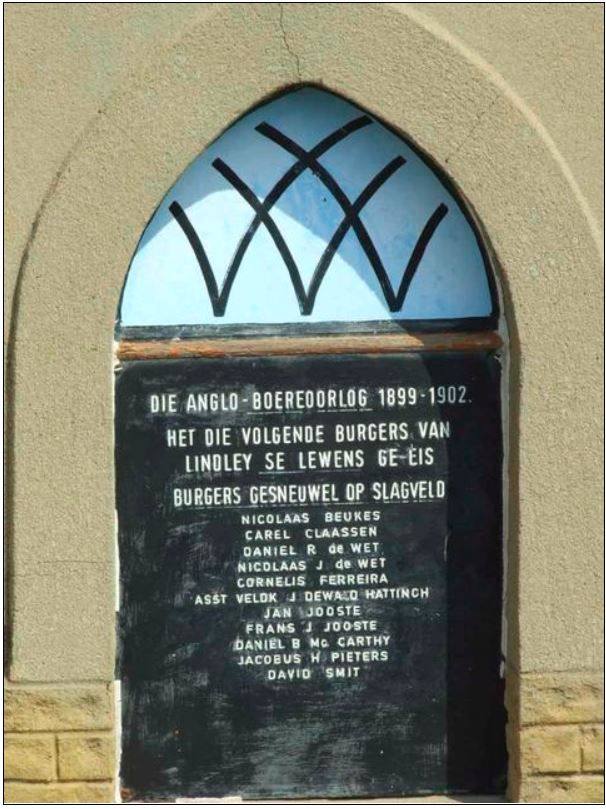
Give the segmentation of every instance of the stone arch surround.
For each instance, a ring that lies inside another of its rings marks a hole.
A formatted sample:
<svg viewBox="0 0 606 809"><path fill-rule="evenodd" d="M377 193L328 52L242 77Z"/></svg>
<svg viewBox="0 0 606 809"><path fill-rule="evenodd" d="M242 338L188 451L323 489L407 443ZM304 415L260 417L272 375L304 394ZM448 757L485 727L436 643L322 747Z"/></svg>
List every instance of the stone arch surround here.
<svg viewBox="0 0 606 809"><path fill-rule="evenodd" d="M488 66L411 7L357 5L342 20L336 6L258 6L245 15L238 7L220 6L152 62L101 110L71 152L39 212L22 265L11 343L12 417L14 432L10 448L12 680L18 683L109 683L113 679L115 582L111 338L120 286L140 232L167 188L204 146L254 103L290 83L320 83L375 112L414 140L448 172L474 207L489 236L500 265L512 348L508 574L508 664L512 726L521 720L519 673L538 679L559 672L580 673L570 687L581 687L599 665L598 628L589 618L592 603L598 603L601 564L596 520L590 506L599 502L599 449L592 440L601 411L593 388L601 362L594 344L599 314L601 268L595 226L571 173L540 124Z"/></svg>

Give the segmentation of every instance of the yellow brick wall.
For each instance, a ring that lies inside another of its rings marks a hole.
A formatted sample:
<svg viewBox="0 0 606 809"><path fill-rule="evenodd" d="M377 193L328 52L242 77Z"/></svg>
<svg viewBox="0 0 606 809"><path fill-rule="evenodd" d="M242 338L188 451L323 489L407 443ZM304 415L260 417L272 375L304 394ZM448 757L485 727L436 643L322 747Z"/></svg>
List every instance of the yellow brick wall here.
<svg viewBox="0 0 606 809"><path fill-rule="evenodd" d="M8 683L5 687L5 803L111 803L115 794L114 780L116 767L112 684L32 685ZM508 796L511 801L527 803L603 803L604 797L603 674L590 672L507 675L508 739L510 762Z"/></svg>
<svg viewBox="0 0 606 809"><path fill-rule="evenodd" d="M563 672L518 675L513 673L508 676L508 741L510 762L509 785L509 796L512 801L528 803L602 803L604 799L604 703L603 674L599 672Z"/></svg>
<svg viewBox="0 0 606 809"><path fill-rule="evenodd" d="M5 683L4 790L4 803L111 803L114 798L115 753L113 697L111 684L55 685L18 685Z"/></svg>

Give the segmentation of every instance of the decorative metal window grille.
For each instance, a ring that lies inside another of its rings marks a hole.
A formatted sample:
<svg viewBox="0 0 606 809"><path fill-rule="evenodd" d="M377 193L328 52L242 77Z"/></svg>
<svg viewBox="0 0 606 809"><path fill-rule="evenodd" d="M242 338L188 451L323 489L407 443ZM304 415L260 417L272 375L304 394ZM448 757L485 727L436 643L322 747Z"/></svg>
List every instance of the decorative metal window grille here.
<svg viewBox="0 0 606 809"><path fill-rule="evenodd" d="M194 161L164 199L146 229L132 261L123 292L119 317L119 327L192 327L208 325L395 321L403 328L495 327L498 304L490 266L471 218L444 176L405 140L345 100L316 88L303 88L281 96L244 116Z"/></svg>

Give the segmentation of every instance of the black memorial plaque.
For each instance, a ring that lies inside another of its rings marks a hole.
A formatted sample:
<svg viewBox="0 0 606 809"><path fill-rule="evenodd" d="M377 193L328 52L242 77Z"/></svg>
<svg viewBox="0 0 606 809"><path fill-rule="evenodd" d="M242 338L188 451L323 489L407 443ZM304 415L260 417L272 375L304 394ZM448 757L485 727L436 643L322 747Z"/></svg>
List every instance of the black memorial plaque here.
<svg viewBox="0 0 606 809"><path fill-rule="evenodd" d="M138 361L125 364L117 375L116 447L121 595L119 668L122 685L122 783L128 797L136 799L238 795L245 797L368 796L501 790L505 763L502 683L499 676L502 569L502 452L499 357L492 353L443 352L388 355Z"/></svg>

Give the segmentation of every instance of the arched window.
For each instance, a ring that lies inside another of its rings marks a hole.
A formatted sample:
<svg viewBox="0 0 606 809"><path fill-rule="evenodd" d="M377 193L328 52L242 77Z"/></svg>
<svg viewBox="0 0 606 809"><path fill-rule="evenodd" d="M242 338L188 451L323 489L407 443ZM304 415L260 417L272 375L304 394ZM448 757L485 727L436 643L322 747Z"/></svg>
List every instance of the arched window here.
<svg viewBox="0 0 606 809"><path fill-rule="evenodd" d="M160 204L144 232L130 266L121 301L118 322L120 334L134 335L149 327L164 327L166 335L199 333L200 327L264 326L290 323L315 328L327 323L393 323L411 330L495 328L499 306L486 253L473 221L445 176L412 144L346 100L317 88L303 88L283 95L253 110L228 129L191 164Z"/></svg>
<svg viewBox="0 0 606 809"><path fill-rule="evenodd" d="M117 318L116 455L120 572L121 780L127 797L148 800L226 796L292 798L502 791L506 756L501 664L502 510L501 340L497 291L486 248L461 196L441 171L411 143L365 111L325 90L306 87L285 93L245 114L198 157L165 196L141 237L126 278Z"/></svg>

